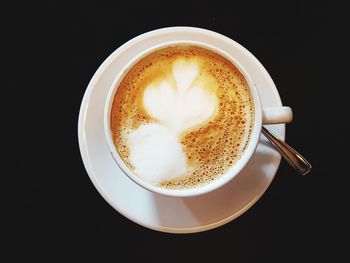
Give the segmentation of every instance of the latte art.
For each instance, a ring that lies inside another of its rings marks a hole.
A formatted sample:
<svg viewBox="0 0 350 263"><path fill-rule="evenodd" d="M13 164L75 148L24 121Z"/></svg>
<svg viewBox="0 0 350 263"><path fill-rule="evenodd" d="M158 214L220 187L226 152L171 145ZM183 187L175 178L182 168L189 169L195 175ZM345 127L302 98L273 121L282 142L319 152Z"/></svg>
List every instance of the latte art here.
<svg viewBox="0 0 350 263"><path fill-rule="evenodd" d="M151 123L142 125L131 133L127 140L130 152L130 163L134 168L134 172L150 182L156 184L176 178L185 174L186 170L186 159L180 143L180 135L187 129L203 123L216 113L217 105L216 94L203 88L199 84L194 81L199 73L198 63L194 60L177 59L173 62L171 74L146 86L143 96L143 106L149 116L153 118L159 123L158 125Z"/></svg>
<svg viewBox="0 0 350 263"><path fill-rule="evenodd" d="M199 76L199 66L195 60L178 59L173 62L171 74L162 79L148 85L144 91L143 104L146 111L150 116L169 128L175 134L179 135L187 129L202 123L209 119L212 115L216 113L217 107L217 101L216 94L204 88L205 83L196 83L195 79Z"/></svg>
<svg viewBox="0 0 350 263"><path fill-rule="evenodd" d="M179 45L154 52L137 62L129 71L119 85L112 105L111 116L111 129L114 143L122 159L131 170L142 179L160 187L179 189L197 187L216 179L226 172L238 160L245 149L249 140L252 128L254 107L252 98L247 84L244 78L235 66L225 58L213 52L200 47Z"/></svg>
<svg viewBox="0 0 350 263"><path fill-rule="evenodd" d="M144 179L152 183L157 184L163 181L167 181L183 175L186 171L186 159L184 154L178 137L169 129L162 125L152 123L148 124L143 124L128 136L127 141L130 151L130 155L129 159L131 164L134 168L135 173Z"/></svg>

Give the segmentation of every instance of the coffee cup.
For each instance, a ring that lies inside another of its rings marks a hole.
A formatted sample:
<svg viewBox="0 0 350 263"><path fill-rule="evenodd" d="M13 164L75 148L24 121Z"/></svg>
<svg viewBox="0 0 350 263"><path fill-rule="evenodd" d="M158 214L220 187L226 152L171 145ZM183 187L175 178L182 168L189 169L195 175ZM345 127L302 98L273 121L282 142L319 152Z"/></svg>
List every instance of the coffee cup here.
<svg viewBox="0 0 350 263"><path fill-rule="evenodd" d="M178 40L165 42L144 50L136 55L116 76L111 86L105 102L104 119L104 130L108 147L115 161L125 175L140 186L155 193L176 197L191 197L215 191L236 177L247 164L254 153L259 141L262 125L285 123L292 121L292 109L284 106L267 108L262 106L257 89L247 70L241 65L238 59L218 47L197 41Z"/></svg>

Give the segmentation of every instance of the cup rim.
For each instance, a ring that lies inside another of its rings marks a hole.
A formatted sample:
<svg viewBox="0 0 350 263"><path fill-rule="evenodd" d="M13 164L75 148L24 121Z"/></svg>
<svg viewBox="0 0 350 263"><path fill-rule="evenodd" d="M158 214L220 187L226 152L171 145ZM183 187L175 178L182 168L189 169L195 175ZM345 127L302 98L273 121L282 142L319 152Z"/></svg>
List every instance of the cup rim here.
<svg viewBox="0 0 350 263"><path fill-rule="evenodd" d="M147 190L160 194L173 197L189 197L196 196L208 193L220 188L236 177L247 164L255 151L259 141L262 125L262 108L259 95L257 90L255 84L245 69L234 56L217 47L200 41L184 40L178 40L174 41L167 41L146 49L133 57L122 69L116 76L113 81L105 101L104 114L103 119L105 136L110 153L117 164L124 174L137 184ZM231 62L240 72L244 77L247 82L253 98L254 106L254 121L251 136L248 145L240 159L221 176L210 183L189 189L168 189L153 185L145 180L141 178L128 168L120 156L113 141L110 126L110 114L115 94L117 91L120 83L131 68L138 62L147 55L163 48L174 46L178 46L179 45L192 45L201 47L212 51L222 56Z"/></svg>

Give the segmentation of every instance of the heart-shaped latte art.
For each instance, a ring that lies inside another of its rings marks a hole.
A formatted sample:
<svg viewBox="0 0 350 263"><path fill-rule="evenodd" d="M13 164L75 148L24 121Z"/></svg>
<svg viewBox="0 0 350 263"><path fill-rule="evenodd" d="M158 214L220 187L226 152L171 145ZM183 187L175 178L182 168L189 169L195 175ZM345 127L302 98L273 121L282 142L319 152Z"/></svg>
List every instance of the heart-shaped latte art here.
<svg viewBox="0 0 350 263"><path fill-rule="evenodd" d="M188 129L202 124L215 115L217 108L217 98L215 93L210 91L204 87L197 85L195 80L199 74L199 67L196 61L183 59L179 59L173 62L171 76L167 76L163 79L152 82L145 89L143 96L143 105L147 113L159 123L143 124L135 130L129 135L128 142L130 150L130 162L134 166L134 170L137 174L150 182L155 184L181 176L186 172L186 158L180 142L180 135Z"/></svg>
<svg viewBox="0 0 350 263"><path fill-rule="evenodd" d="M199 73L199 67L196 61L192 60L179 59L174 62L172 69L172 80L165 78L164 80L158 81L147 86L144 93L143 102L145 108L148 114L155 119L161 124L167 127L178 136L187 129L194 127L206 121L215 114L217 107L217 101L216 94L203 87L196 85L195 80Z"/></svg>

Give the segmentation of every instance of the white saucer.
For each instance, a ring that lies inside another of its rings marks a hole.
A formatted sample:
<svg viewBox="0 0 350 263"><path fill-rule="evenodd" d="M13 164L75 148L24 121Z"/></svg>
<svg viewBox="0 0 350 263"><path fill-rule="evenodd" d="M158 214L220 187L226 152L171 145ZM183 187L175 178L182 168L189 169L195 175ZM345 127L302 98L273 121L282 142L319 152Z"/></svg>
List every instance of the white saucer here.
<svg viewBox="0 0 350 263"><path fill-rule="evenodd" d="M220 226L236 218L253 205L262 195L268 187L273 179L280 163L281 157L269 144L265 138L261 137L256 152L247 166L238 176L224 187L214 192L201 196L189 198L173 198L154 194L142 188L129 179L119 168L113 159L109 151L104 137L103 122L103 112L105 99L110 85L120 69L139 51L157 44L171 40L185 40L202 41L220 48L237 58L250 74L258 89L263 107L282 106L278 92L269 74L254 56L241 46L232 40L219 34L210 31L185 27L177 27L170 29L161 29L144 34L131 40L119 48L108 57L99 68L89 83L81 105L78 127L79 146L84 164L90 178L99 192L112 207L129 219L145 227L159 231L175 233L188 233L204 231ZM285 135L285 125L273 125L268 128L283 140Z"/></svg>

